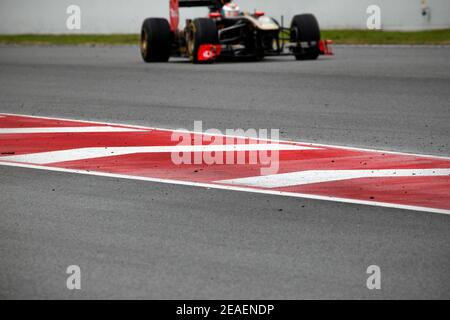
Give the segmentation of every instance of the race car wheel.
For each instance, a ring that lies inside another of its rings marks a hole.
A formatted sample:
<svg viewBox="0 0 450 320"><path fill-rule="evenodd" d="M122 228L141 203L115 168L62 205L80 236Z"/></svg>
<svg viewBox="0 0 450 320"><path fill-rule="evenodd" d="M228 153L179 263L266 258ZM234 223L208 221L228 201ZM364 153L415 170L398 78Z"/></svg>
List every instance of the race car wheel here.
<svg viewBox="0 0 450 320"><path fill-rule="evenodd" d="M294 53L297 60L313 60L317 59L320 53L319 46L319 42L321 38L319 25L317 20L314 15L310 14L302 14L294 16L291 25L291 41L297 43L297 48ZM306 43L311 47L303 48L301 44Z"/></svg>
<svg viewBox="0 0 450 320"><path fill-rule="evenodd" d="M198 53L201 45L206 44L219 44L218 33L216 24L213 20L206 18L200 18L193 20L191 27L190 34L188 38L188 52L191 59L194 63L209 63L214 62L210 60L208 61L199 61L198 57Z"/></svg>
<svg viewBox="0 0 450 320"><path fill-rule="evenodd" d="M142 26L141 32L140 49L143 60L148 63L153 62L166 62L169 60L171 47L171 33L170 26L167 20L162 18L147 18L144 22Z"/></svg>

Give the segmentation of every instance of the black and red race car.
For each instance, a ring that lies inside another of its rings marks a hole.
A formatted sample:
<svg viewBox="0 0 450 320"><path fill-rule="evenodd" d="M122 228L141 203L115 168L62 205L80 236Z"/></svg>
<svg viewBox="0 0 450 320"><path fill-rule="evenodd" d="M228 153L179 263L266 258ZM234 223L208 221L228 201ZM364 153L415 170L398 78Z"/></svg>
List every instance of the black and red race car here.
<svg viewBox="0 0 450 320"><path fill-rule="evenodd" d="M235 58L261 60L267 56L293 55L298 60L316 60L320 54L332 55L330 40L321 40L320 28L316 18L311 14L300 14L293 17L290 28L286 28L273 18L266 16L264 12L258 11L250 13L240 11L232 15L226 14L225 9L232 5L236 8L232 0L170 0L170 22L163 18L147 18L142 25L140 47L142 57L145 62L167 62L170 57L186 57L195 63L210 63L220 59L231 59ZM179 9L185 7L209 7L209 16L207 17L186 20L186 25L184 29L179 30Z"/></svg>

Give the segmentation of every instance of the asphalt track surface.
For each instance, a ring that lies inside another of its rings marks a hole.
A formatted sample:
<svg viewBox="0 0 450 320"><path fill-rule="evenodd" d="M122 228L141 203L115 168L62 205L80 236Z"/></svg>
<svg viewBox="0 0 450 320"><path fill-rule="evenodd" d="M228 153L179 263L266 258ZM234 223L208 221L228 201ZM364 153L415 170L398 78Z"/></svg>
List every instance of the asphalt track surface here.
<svg viewBox="0 0 450 320"><path fill-rule="evenodd" d="M0 166L0 298L61 298L78 299L101 298L235 299L370 298L450 298L450 217L441 214L219 190ZM260 63L244 62L197 66L178 60L165 64L144 65L135 47L0 47L0 112L133 124L166 128L192 128L194 120L203 120L205 128L280 128L283 139L445 156L449 156L450 128L450 47L338 47L334 57L312 62L296 62L289 58L272 58ZM66 290L66 267L73 264L81 266L82 290ZM381 267L382 290L368 290L366 268L374 264Z"/></svg>

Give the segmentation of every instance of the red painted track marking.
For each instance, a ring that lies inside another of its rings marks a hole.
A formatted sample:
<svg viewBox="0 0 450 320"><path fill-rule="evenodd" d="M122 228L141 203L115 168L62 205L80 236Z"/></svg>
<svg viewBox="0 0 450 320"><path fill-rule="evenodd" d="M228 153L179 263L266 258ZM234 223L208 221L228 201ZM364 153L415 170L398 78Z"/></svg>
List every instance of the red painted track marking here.
<svg viewBox="0 0 450 320"><path fill-rule="evenodd" d="M235 185L226 181L260 176L261 165L193 165L176 165L172 162L170 153L137 153L113 156L94 157L81 160L59 162L36 166L36 163L11 162L14 156L73 149L90 148L174 146L178 143L170 141L173 131L168 130L121 125L10 115L4 114L0 119L0 128L89 127L108 126L144 130L136 132L95 132L0 134L0 164L35 167L81 173L85 172L164 182L207 186L218 188L340 201L444 213L450 213L450 176L371 177L271 188L261 186ZM381 151L290 142L287 144L302 147L312 147L312 150L290 150L280 151L280 174L306 171L337 170L428 169L450 169L450 159L446 157L437 157L396 153ZM249 143L259 143L252 139Z"/></svg>

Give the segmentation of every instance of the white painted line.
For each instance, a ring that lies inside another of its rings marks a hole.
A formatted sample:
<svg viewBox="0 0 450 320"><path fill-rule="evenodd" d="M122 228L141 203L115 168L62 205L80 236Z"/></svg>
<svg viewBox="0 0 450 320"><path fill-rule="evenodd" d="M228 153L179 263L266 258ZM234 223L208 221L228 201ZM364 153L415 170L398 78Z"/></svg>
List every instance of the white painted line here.
<svg viewBox="0 0 450 320"><path fill-rule="evenodd" d="M443 156L424 154L383 150L379 149L368 148L352 147L339 145L335 145L316 143L282 140L269 139L273 143L293 143L305 145L312 147L318 147L335 148L365 152L376 152L388 154L409 156L426 157L436 159L450 160L450 156ZM114 123L99 121L93 121L74 119L55 117L36 116L23 114L1 113L2 115L11 116L20 116L41 119L69 121L74 121L89 124L116 126L122 126L130 128L146 130L155 130L167 132L194 133L196 132L186 130L151 127L127 124ZM206 136L232 137L239 138L244 138L248 139L250 137L219 134L211 134L204 132L199 132ZM250 138L255 141L269 141L266 139Z"/></svg>
<svg viewBox="0 0 450 320"><path fill-rule="evenodd" d="M0 160L36 164L43 164L90 159L94 158L107 157L140 153L174 153L205 152L258 151L304 150L313 150L318 148L307 147L289 144L231 144L227 145L207 145L195 146L185 145L165 146L131 147L83 148L44 152L10 156L6 156L0 157Z"/></svg>
<svg viewBox="0 0 450 320"><path fill-rule="evenodd" d="M142 129L127 128L123 127L99 126L89 126L87 127L49 127L13 128L0 128L0 134L23 134L46 133L90 133L97 132L101 133L106 132L133 132L146 131Z"/></svg>
<svg viewBox="0 0 450 320"><path fill-rule="evenodd" d="M450 169L436 168L438 169L393 169L371 170L314 170L302 171L271 175L250 177L235 179L215 181L219 183L248 186L267 188L276 188L327 182L353 179L364 178L400 177L425 176L450 176Z"/></svg>
<svg viewBox="0 0 450 320"><path fill-rule="evenodd" d="M5 162L0 161L0 165L7 166L27 168L50 171L81 174L86 175L135 180L152 182L179 185L200 187L214 189L237 191L270 195L284 196L317 200L331 201L336 202L365 205L389 208L401 209L450 215L450 210L416 206L380 202L350 199L344 198L296 193L250 188L243 187L222 185L209 183L200 183L183 181L166 179L150 178L137 176L107 173L87 171L88 170L78 170L43 166L17 163Z"/></svg>

